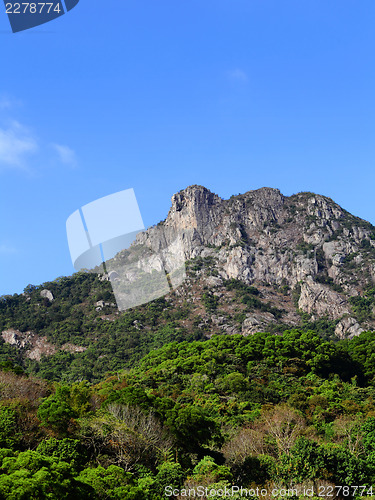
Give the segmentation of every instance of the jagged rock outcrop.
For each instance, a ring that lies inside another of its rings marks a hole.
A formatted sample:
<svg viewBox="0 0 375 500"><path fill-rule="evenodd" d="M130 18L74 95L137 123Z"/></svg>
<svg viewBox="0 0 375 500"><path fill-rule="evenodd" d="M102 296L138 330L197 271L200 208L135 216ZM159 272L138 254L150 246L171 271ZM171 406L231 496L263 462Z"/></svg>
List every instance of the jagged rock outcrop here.
<svg viewBox="0 0 375 500"><path fill-rule="evenodd" d="M319 316L327 316L334 319L350 314L351 310L346 298L342 295L332 290L327 286L314 282L311 276L308 276L305 282L302 283L300 296L298 302L298 306L301 310L311 314L315 314Z"/></svg>
<svg viewBox="0 0 375 500"><path fill-rule="evenodd" d="M356 335L362 328L354 318L348 297L358 295L375 282L375 228L369 223L348 213L329 198L311 193L300 193L289 197L283 196L278 189L263 188L224 200L202 186L191 186L172 196L172 206L165 221L137 235L137 248L144 247L159 256L169 249L164 258L144 261L140 259L138 264L146 273L168 261L171 251L180 261L187 261L196 257L215 258L218 275L223 279L239 279L249 284L261 283L277 287L288 287L292 290L301 289L297 302L298 308L316 318L324 316L340 321L337 331L338 336ZM364 326L368 328L374 326L370 321Z"/></svg>
<svg viewBox="0 0 375 500"><path fill-rule="evenodd" d="M47 340L47 337L43 336L42 337L36 336L33 340L30 350L26 353L26 357L33 360L40 361L43 355L47 356L51 356L57 352L57 348Z"/></svg>
<svg viewBox="0 0 375 500"><path fill-rule="evenodd" d="M265 313L261 314L254 314L250 315L246 318L242 324L242 334L246 335L253 334L257 332L266 331L267 329L267 325L275 321L275 319L273 315L269 313Z"/></svg>
<svg viewBox="0 0 375 500"><path fill-rule="evenodd" d="M341 339L347 338L349 339L359 335L364 331L354 317L345 317L336 325L335 332L336 336Z"/></svg>
<svg viewBox="0 0 375 500"><path fill-rule="evenodd" d="M33 337L33 333L29 331L23 332L13 329L9 329L2 331L1 335L5 342L11 345L15 345L18 348L23 348L28 345Z"/></svg>
<svg viewBox="0 0 375 500"><path fill-rule="evenodd" d="M51 302L53 302L54 298L52 292L50 290L46 289L45 289L40 292L41 297L44 298L48 299Z"/></svg>
<svg viewBox="0 0 375 500"><path fill-rule="evenodd" d="M201 186L191 186L173 196L171 208L165 221L137 235L136 241L93 273L106 273L98 279L91 273L82 273L38 286L28 286L22 296L3 297L0 303L2 339L20 350L20 357L41 360L43 355L50 356L61 351L59 357L86 357L86 346L97 345L102 357L111 356L104 349L109 334L116 333L116 342L131 338L123 352L131 351L134 338L142 337L159 340L206 339L213 335L232 334L252 335L257 332L268 331L278 335L291 328L311 329L329 338L351 338L366 330L375 330L375 226L350 214L328 198L311 193L299 193L286 198L278 189L262 188L225 200ZM130 323L120 312L127 309L125 314L134 315Z"/></svg>
<svg viewBox="0 0 375 500"><path fill-rule="evenodd" d="M57 350L56 346L47 341L47 337L38 335L31 331L22 332L14 329L9 329L2 331L1 335L5 342L15 346L19 349L26 349L25 357L39 361L43 355L53 355Z"/></svg>
<svg viewBox="0 0 375 500"><path fill-rule="evenodd" d="M1 332L2 339L7 343L25 351L25 357L33 360L40 361L43 355L50 356L54 354L58 351L57 347L47 340L47 336L41 336L34 332L30 331L22 332L12 328ZM71 343L66 343L60 349L71 353L84 352L87 347L77 346Z"/></svg>

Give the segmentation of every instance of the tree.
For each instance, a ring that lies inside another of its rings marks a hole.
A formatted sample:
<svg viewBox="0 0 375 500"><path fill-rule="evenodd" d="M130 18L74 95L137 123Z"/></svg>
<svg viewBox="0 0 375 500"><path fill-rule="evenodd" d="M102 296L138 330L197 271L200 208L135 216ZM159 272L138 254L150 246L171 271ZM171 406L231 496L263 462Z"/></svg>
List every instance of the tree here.
<svg viewBox="0 0 375 500"><path fill-rule="evenodd" d="M227 461L231 464L239 464L244 462L247 457L254 455L262 454L266 451L266 446L264 442L264 434L260 428L255 425L251 427L244 427L225 443L222 450Z"/></svg>
<svg viewBox="0 0 375 500"><path fill-rule="evenodd" d="M45 399L40 406L37 413L38 416L43 426L50 427L62 435L67 434L69 425L72 423L72 419L76 418L77 414L68 403L63 399L63 395L69 393L69 389L65 390L61 390L55 394Z"/></svg>
<svg viewBox="0 0 375 500"><path fill-rule="evenodd" d="M94 468L87 468L82 471L77 478L78 481L91 487L95 492L95 497L101 499L116 499L121 500L125 499L130 500L147 500L142 490L136 486L135 486L132 474L126 472L121 468L111 464L107 469L101 466Z"/></svg>
<svg viewBox="0 0 375 500"><path fill-rule="evenodd" d="M362 434L363 430L362 423L362 418L350 415L344 415L335 419L333 423L333 427L336 433L337 438L344 444L353 455L357 457L364 452L363 444L363 438ZM369 444L368 439L365 443ZM366 436L367 438L370 436Z"/></svg>
<svg viewBox="0 0 375 500"><path fill-rule="evenodd" d="M123 467L126 471L133 470L135 465L139 463L154 467L162 457L170 450L174 443L172 436L160 423L152 412L144 413L139 407L115 404L110 404L106 413L84 422L81 433L82 437L93 448L105 450L111 455L115 464Z"/></svg>
<svg viewBox="0 0 375 500"><path fill-rule="evenodd" d="M52 458L53 459L69 463L73 469L77 469L86 461L87 457L86 451L79 441L80 440L67 438L61 439L51 438L41 442L38 446L36 451L41 454Z"/></svg>
<svg viewBox="0 0 375 500"><path fill-rule="evenodd" d="M0 481L0 498L17 500L20 499L37 500L45 498L50 498L67 499L74 500L78 498L84 500L93 498L94 491L90 486L80 483L74 479L74 472L69 464L46 457L35 451L28 450L17 454L9 455L9 453L2 459Z"/></svg>
<svg viewBox="0 0 375 500"><path fill-rule="evenodd" d="M275 406L275 407L262 415L262 419L265 431L271 438L279 455L283 453L288 453L305 427L305 419L298 413L284 404Z"/></svg>
<svg viewBox="0 0 375 500"><path fill-rule="evenodd" d="M184 479L185 475L183 470L180 464L176 462L168 461L158 466L158 472L155 478L154 487L155 491L159 494L161 498L164 493L166 486L170 486L178 489L182 486Z"/></svg>
<svg viewBox="0 0 375 500"><path fill-rule="evenodd" d="M0 446L3 447L11 448L19 441L22 436L20 432L17 425L17 415L15 409L2 404L0 407Z"/></svg>
<svg viewBox="0 0 375 500"><path fill-rule="evenodd" d="M213 437L214 433L217 429L217 425L215 421L207 415L206 411L199 406L193 405L187 405L183 407L179 407L177 406L171 411L169 411L169 417L167 421L168 426L172 429L178 440L180 445L189 451L197 451L201 446L209 441Z"/></svg>
<svg viewBox="0 0 375 500"><path fill-rule="evenodd" d="M232 480L232 475L229 468L226 466L216 464L215 460L210 456L205 456L195 467L193 471L193 476L195 480L200 481L204 481L208 480L213 483L224 480Z"/></svg>

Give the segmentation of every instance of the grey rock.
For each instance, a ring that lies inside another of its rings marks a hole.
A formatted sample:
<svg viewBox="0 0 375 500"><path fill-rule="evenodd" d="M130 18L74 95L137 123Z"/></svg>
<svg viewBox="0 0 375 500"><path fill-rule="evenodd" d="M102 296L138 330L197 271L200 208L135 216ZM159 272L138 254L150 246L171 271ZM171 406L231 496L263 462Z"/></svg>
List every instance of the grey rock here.
<svg viewBox="0 0 375 500"><path fill-rule="evenodd" d="M43 298L47 298L50 302L53 302L54 298L53 295L51 291L47 289L45 289L40 292L40 296Z"/></svg>
<svg viewBox="0 0 375 500"><path fill-rule="evenodd" d="M72 353L85 352L83 351L87 350L87 347L79 346L76 345L71 343L65 343L61 348L61 350Z"/></svg>
<svg viewBox="0 0 375 500"><path fill-rule="evenodd" d="M327 316L333 319L335 319L351 312L346 297L332 290L327 286L314 282L310 276L301 286L301 292L298 304L299 309L311 314L315 313L319 316Z"/></svg>
<svg viewBox="0 0 375 500"><path fill-rule="evenodd" d="M364 330L359 324L353 317L344 317L336 326L335 331L335 335L341 339L348 338L352 338L361 334Z"/></svg>
<svg viewBox="0 0 375 500"><path fill-rule="evenodd" d="M2 331L1 335L5 342L11 345L15 345L18 348L23 348L27 346L31 341L34 335L31 331L24 332L14 329L9 329Z"/></svg>
<svg viewBox="0 0 375 500"><path fill-rule="evenodd" d="M47 337L41 337L31 331L23 332L13 329L3 330L1 334L5 342L15 346L19 349L27 349L25 356L38 361L40 361L42 355L53 355L57 350L57 348L47 340Z"/></svg>
<svg viewBox="0 0 375 500"><path fill-rule="evenodd" d="M217 287L222 285L223 283L223 282L222 278L213 276L208 276L205 280L206 284L211 288Z"/></svg>
<svg viewBox="0 0 375 500"><path fill-rule="evenodd" d="M361 293L369 284L369 278L375 285L375 257L361 248L365 239L374 248L373 234L375 229L368 223L349 214L329 198L311 193L301 193L288 197L281 194L278 189L262 188L225 200L201 186L191 186L173 196L171 208L165 221L137 235L133 250L137 260L138 269L149 273L152 269L173 267L173 261L188 261L197 257L206 259L206 265L197 272L197 276L206 276L209 266L215 267L219 277L205 277L210 289L220 287L223 280L234 278L249 284L265 284L273 286L288 286L291 290L301 287L298 308L313 315L316 319L325 315L335 319L353 316L348 297ZM337 330L337 335L354 335L363 326L344 323ZM243 332L251 332L258 328L263 329L268 322L255 317L260 322L252 324L250 319L243 326ZM321 277L331 278L334 284L341 286L343 293L338 293L328 284L323 284ZM151 258L142 258L143 248L159 257ZM358 253L352 260L354 267L348 267L348 255ZM120 252L115 259L118 263L124 258ZM174 295L181 296L178 288Z"/></svg>
<svg viewBox="0 0 375 500"><path fill-rule="evenodd" d="M275 320L274 316L270 313L260 313L256 314L248 315L242 324L242 334L247 335L253 334L259 332L263 332L267 330L267 325Z"/></svg>

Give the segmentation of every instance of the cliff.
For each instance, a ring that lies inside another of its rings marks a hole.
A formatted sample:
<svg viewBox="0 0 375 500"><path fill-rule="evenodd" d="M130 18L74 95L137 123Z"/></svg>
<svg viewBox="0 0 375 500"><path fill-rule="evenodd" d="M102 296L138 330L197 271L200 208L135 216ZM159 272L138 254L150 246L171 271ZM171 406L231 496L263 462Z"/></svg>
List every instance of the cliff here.
<svg viewBox="0 0 375 500"><path fill-rule="evenodd" d="M289 303L287 309L291 312L303 312L309 315L312 321L324 316L337 321L335 332L340 337L350 337L374 326L372 314L364 318L353 313L353 303L360 304L361 296L365 300L375 281L375 228L369 223L350 214L329 198L311 193L301 193L288 197L282 195L278 189L263 188L224 200L202 186L191 186L172 196L172 206L165 221L137 236L137 244L149 248L156 253L172 246L180 259L188 261L199 257L214 259L217 275L224 280L232 279L240 280L249 285L268 286L276 291L282 289L293 295L294 308Z"/></svg>
<svg viewBox="0 0 375 500"><path fill-rule="evenodd" d="M286 198L278 189L262 188L225 200L201 186L191 186L172 196L171 208L165 220L138 235L134 244L107 262L108 275L82 272L37 286L29 285L21 295L0 297L0 362L11 359L32 373L41 373L44 377L56 380L61 378L97 380L108 371L132 366L149 351L172 341L207 339L214 335L239 333L246 335L266 331L279 335L290 329L312 330L327 339L350 339L367 330L375 330L375 228L368 222L350 214L329 198L311 193L299 193ZM164 291L159 298L124 311L118 311L113 290L120 282L117 271L126 268L130 280L138 276L159 276L153 284L158 288L160 276L164 278ZM183 272L173 272L183 262Z"/></svg>

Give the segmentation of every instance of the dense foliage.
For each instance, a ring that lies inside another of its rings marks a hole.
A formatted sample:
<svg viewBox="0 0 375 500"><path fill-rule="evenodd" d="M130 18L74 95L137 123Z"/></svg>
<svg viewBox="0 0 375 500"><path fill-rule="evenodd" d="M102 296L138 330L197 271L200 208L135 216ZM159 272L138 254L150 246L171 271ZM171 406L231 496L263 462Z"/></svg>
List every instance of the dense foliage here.
<svg viewBox="0 0 375 500"><path fill-rule="evenodd" d="M6 344L0 336L0 362L11 362L20 366L29 373L50 380L62 380L70 381L86 379L92 381L99 381L107 372L132 366L151 350L161 346L170 341L194 340L203 337L203 332L188 332L177 322L188 315L188 307L174 308L163 298L132 310L126 314L119 314L109 281L100 281L96 274L80 272L70 277L63 277L39 286L27 286L23 295L4 296L0 297L0 330L13 329L23 332L33 331L62 350L58 350L53 356L43 356L40 361L24 358L22 348ZM54 296L53 302L41 297L42 289L48 289ZM72 345L82 349L82 352L73 352L63 347ZM96 307L100 301L104 303L103 307Z"/></svg>
<svg viewBox="0 0 375 500"><path fill-rule="evenodd" d="M333 339L337 321L327 318L314 319L300 311L301 329L291 329L284 321L283 301L275 308L266 289L248 285L236 280L223 280L219 294L204 283L200 289L194 281L194 301L188 295L160 299L122 314L116 310L110 284L89 273L79 273L37 287L29 285L22 295L0 297L0 329L14 335L14 346L0 339L0 499L113 499L160 500L172 491L196 491L199 486L217 491L227 488L265 488L267 495L251 494L259 498L285 498L279 488L291 489L295 498L309 488L315 496L323 489L344 486L349 489L337 491L339 498L373 497L371 487L375 480L375 332L368 331L349 341ZM272 315L275 320L268 333L257 333L248 336L216 334L214 316L240 325L253 312ZM349 300L354 314L360 320L372 317L375 300L375 289L370 288ZM38 359L28 356L35 346L33 332L37 332L38 341L53 344L55 351ZM208 266L208 275L216 280L211 258L196 258L188 267L188 273L199 273ZM284 285L277 293L298 300L299 292ZM47 289L54 296L52 300L40 293ZM319 278L322 283L331 284L323 272ZM206 494L202 498L220 498L219 494ZM230 498L242 498L235 491ZM360 496L353 486L361 486ZM309 252L307 245L300 249Z"/></svg>
<svg viewBox="0 0 375 500"><path fill-rule="evenodd" d="M133 369L110 374L96 386L84 381L55 384L12 371L9 366L0 372L0 499L72 498L158 500L164 498L168 487L179 491L201 487L216 489L235 486L247 488L295 488L300 495L302 488L313 487L315 492L330 485L363 486L364 496L370 496L375 477L375 332L366 332L351 341L330 342L311 331L290 330L279 336L263 332L246 337L235 335L214 336L208 341L172 342L151 352ZM344 497L354 497L354 490L349 489Z"/></svg>

